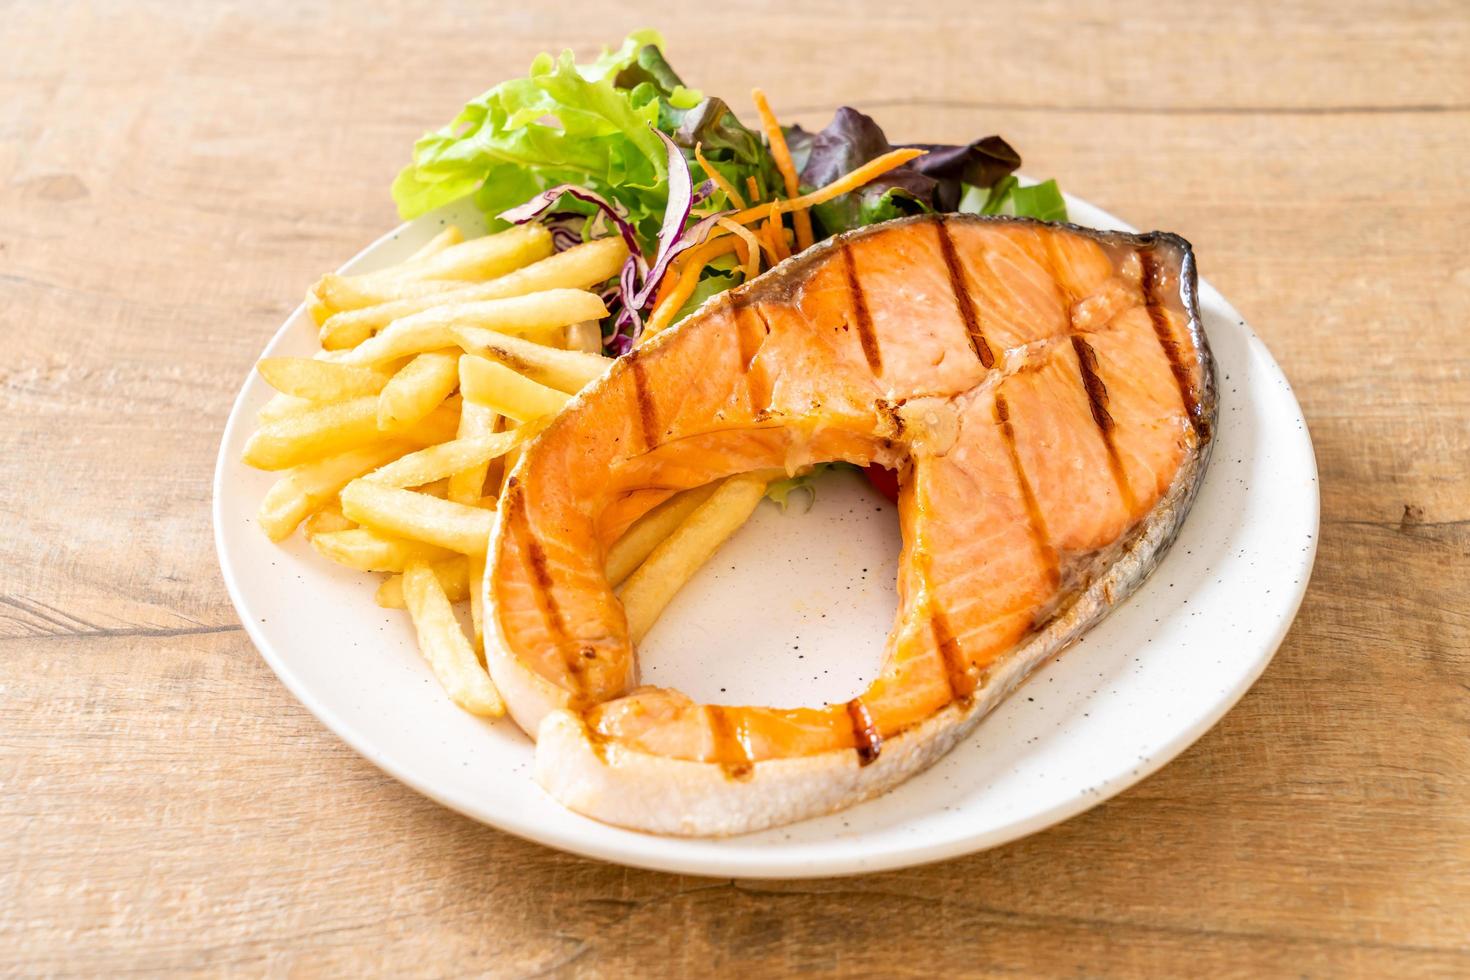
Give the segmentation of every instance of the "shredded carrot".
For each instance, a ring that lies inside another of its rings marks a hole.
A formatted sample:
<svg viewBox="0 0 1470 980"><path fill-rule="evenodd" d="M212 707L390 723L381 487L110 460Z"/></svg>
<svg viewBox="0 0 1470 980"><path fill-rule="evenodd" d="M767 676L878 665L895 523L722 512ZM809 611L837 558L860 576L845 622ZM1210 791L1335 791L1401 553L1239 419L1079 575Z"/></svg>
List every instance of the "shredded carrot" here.
<svg viewBox="0 0 1470 980"><path fill-rule="evenodd" d="M776 245L768 231L768 226L762 226L755 234L766 254L768 266L774 266L781 261L780 249Z"/></svg>
<svg viewBox="0 0 1470 980"><path fill-rule="evenodd" d="M705 173L726 196L734 207L743 210L746 206L743 198L726 177L706 160L702 153L702 145L697 142L694 151L696 160Z"/></svg>
<svg viewBox="0 0 1470 980"><path fill-rule="evenodd" d="M753 250L750 243L744 239L744 236L739 236L735 244L735 256L738 264L742 283L759 274L760 249L758 242Z"/></svg>
<svg viewBox="0 0 1470 980"><path fill-rule="evenodd" d="M768 221L759 227L759 236L767 251L769 263L773 266L777 265L784 259L772 227L772 223Z"/></svg>
<svg viewBox="0 0 1470 980"><path fill-rule="evenodd" d="M666 299L673 289L678 278L677 273L680 267L677 259L665 272L655 296L654 305L655 310Z"/></svg>
<svg viewBox="0 0 1470 980"><path fill-rule="evenodd" d="M792 253L784 224L775 208L775 201L772 205L771 216L767 223L767 229L780 260L788 259Z"/></svg>
<svg viewBox="0 0 1470 980"><path fill-rule="evenodd" d="M752 97L766 132L770 151L784 182L787 197L793 199L799 196L799 184L798 175L781 127L762 90L757 88L752 91ZM814 240L810 217L804 210L794 213L793 221L798 248L803 250L812 245Z"/></svg>
<svg viewBox="0 0 1470 980"><path fill-rule="evenodd" d="M779 219L782 214L795 213L838 197L923 154L923 150L910 148L894 150L870 161L831 183L806 195L746 208L722 220L703 244L687 251L676 263L680 271L674 286L669 286L671 275L666 275L653 313L644 332L644 338L665 328L693 293L705 265L714 258L737 250L737 240L724 225L727 221L743 226L767 218L765 231L770 233L771 252L784 257L790 254ZM754 198L760 197L753 177L748 177L747 182Z"/></svg>
<svg viewBox="0 0 1470 980"><path fill-rule="evenodd" d="M687 251L680 259L680 270L676 284L664 298L658 302L645 330L645 335L661 330L669 325L673 318L693 294L704 267L713 259L736 250L740 239L726 236L721 238L707 241L701 245Z"/></svg>
<svg viewBox="0 0 1470 980"><path fill-rule="evenodd" d="M723 218L717 221L717 225L738 236L743 240L745 246L743 259L743 275L746 282L754 278L759 274L760 264L761 243L759 238L747 228Z"/></svg>
<svg viewBox="0 0 1470 980"><path fill-rule="evenodd" d="M750 197L750 203L752 206L760 202L762 197L759 185L754 175L747 175L746 180L747 190Z"/></svg>
<svg viewBox="0 0 1470 980"><path fill-rule="evenodd" d="M874 159L821 188L800 197L772 202L782 214L798 212L825 202L864 185L881 175L904 164L926 152L916 148L894 149ZM730 217L734 221L743 225L767 217L769 205L761 205L740 211Z"/></svg>

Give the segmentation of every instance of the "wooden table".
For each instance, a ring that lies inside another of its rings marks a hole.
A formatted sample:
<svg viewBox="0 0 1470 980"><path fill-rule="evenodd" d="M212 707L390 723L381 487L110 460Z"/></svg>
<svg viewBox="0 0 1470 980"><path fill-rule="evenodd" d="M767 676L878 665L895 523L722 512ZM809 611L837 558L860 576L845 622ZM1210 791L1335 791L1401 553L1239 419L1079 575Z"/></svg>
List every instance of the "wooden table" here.
<svg viewBox="0 0 1470 980"><path fill-rule="evenodd" d="M1470 200L1470 8L1464 3L1225 3L1209 16L1189 5L874 3L668 5L416 3L57 3L0 9L0 663L0 973L545 974L843 973L874 976L1001 973L1470 975L1470 284L1465 217ZM432 804L362 761L291 698L249 644L223 591L210 538L210 476L223 419L252 359L313 278L395 223L386 187L418 133L549 46L586 52L643 22L659 22L690 79L744 108L757 83L786 117L817 126L844 100L870 109L897 139L958 140L998 130L1025 152L1026 167L1140 225L1181 231L1196 244L1203 272L1247 315L1292 378L1312 428L1322 473L1323 525L1317 571L1297 624L1261 682L1218 727L1161 773L1078 819L1007 847L934 866L847 880L747 884L634 871L552 852L476 824Z"/></svg>

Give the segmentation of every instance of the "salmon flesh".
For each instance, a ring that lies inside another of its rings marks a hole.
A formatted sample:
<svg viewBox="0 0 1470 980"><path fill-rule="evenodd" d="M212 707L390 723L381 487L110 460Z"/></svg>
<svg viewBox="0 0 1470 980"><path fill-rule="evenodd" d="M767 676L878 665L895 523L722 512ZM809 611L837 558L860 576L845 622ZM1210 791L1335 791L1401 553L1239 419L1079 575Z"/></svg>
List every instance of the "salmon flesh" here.
<svg viewBox="0 0 1470 980"><path fill-rule="evenodd" d="M576 811L609 823L661 834L714 835L747 832L834 811L886 790L939 758L1044 659L1074 640L1138 588L1173 540L1207 468L1216 418L1215 370L1197 310L1194 262L1188 242L1168 233L1122 234L1013 218L926 214L859 229L808 249L742 287L715 297L678 325L622 359L577 397L522 456L501 499L486 579L488 665L517 723L537 740L536 777L555 798ZM776 467L789 471L837 460L897 470L902 534L897 615L877 678L850 702L815 706L705 706L674 690L641 686L624 612L603 571L606 551L633 522L675 493L735 474Z"/></svg>

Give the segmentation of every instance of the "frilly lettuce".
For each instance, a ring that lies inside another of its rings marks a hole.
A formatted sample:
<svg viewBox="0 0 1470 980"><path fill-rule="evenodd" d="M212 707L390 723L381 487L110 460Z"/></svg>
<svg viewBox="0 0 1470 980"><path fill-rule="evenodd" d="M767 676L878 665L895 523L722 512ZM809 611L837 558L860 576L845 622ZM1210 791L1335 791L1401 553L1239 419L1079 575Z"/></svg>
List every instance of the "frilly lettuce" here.
<svg viewBox="0 0 1470 980"><path fill-rule="evenodd" d="M556 59L545 53L534 59L527 77L501 83L470 102L449 125L424 136L414 146L412 162L398 175L391 192L402 216L408 219L474 192L484 213L494 216L557 184L573 183L618 200L626 208L631 222L652 239L665 211L665 147L651 127L659 122L662 104L652 86L646 86L640 103L633 91L616 87L619 74L638 64L639 51L662 43L656 31L639 31L631 34L617 51L607 51L592 64L577 66L569 50ZM698 102L694 94L680 86L676 96L684 103Z"/></svg>
<svg viewBox="0 0 1470 980"><path fill-rule="evenodd" d="M723 102L685 87L661 54L662 37L653 30L632 32L620 47L587 64L577 64L571 52L536 57L527 76L501 83L467 104L451 124L425 135L415 143L411 163L399 173L391 191L401 215L407 220L472 193L493 228L504 226L496 216L559 184L572 184L616 203L649 251L656 247L669 200L666 146L660 133L667 133L691 161L695 142L702 142L705 157L738 184L753 175L767 192L778 184L765 144L739 121ZM559 210L594 214L592 206L567 198Z"/></svg>

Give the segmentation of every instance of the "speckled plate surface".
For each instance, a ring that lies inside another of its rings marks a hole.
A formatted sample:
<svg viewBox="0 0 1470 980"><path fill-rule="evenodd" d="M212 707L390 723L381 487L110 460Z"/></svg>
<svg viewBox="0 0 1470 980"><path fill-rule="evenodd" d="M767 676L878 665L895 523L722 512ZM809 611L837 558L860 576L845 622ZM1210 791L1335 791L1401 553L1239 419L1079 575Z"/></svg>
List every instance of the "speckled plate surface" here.
<svg viewBox="0 0 1470 980"><path fill-rule="evenodd" d="M360 753L407 785L471 817L553 847L617 862L686 873L748 877L806 877L867 872L936 860L1012 841L1086 810L1164 765L1212 726L1259 677L1285 634L1303 595L1315 553L1319 504L1314 454L1298 405L1277 364L1235 310L1204 281L1199 302L1221 375L1221 416L1214 458L1198 499L1173 549L1142 589L1085 638L1044 666L939 764L880 798L831 816L721 841L662 838L605 826L562 809L530 779L533 745L510 721L484 722L453 708L421 661L406 615L373 604L376 576L352 573L321 560L300 537L275 546L254 525L254 511L272 479L237 462L257 411L270 392L254 374L246 381L227 424L216 469L214 511L216 541L226 583L245 627L269 664L305 706ZM645 679L711 702L799 704L848 699L874 674L896 607L895 581L899 536L895 512L854 474L833 473L821 480L812 509L797 499L785 514L768 502L676 599L640 650ZM366 271L400 259L449 220L473 229L473 214L449 209L404 226L361 253L344 269ZM316 348L310 317L299 308L265 348L269 354L308 354ZM1073 221L1094 227L1132 230L1086 202L1068 199Z"/></svg>

